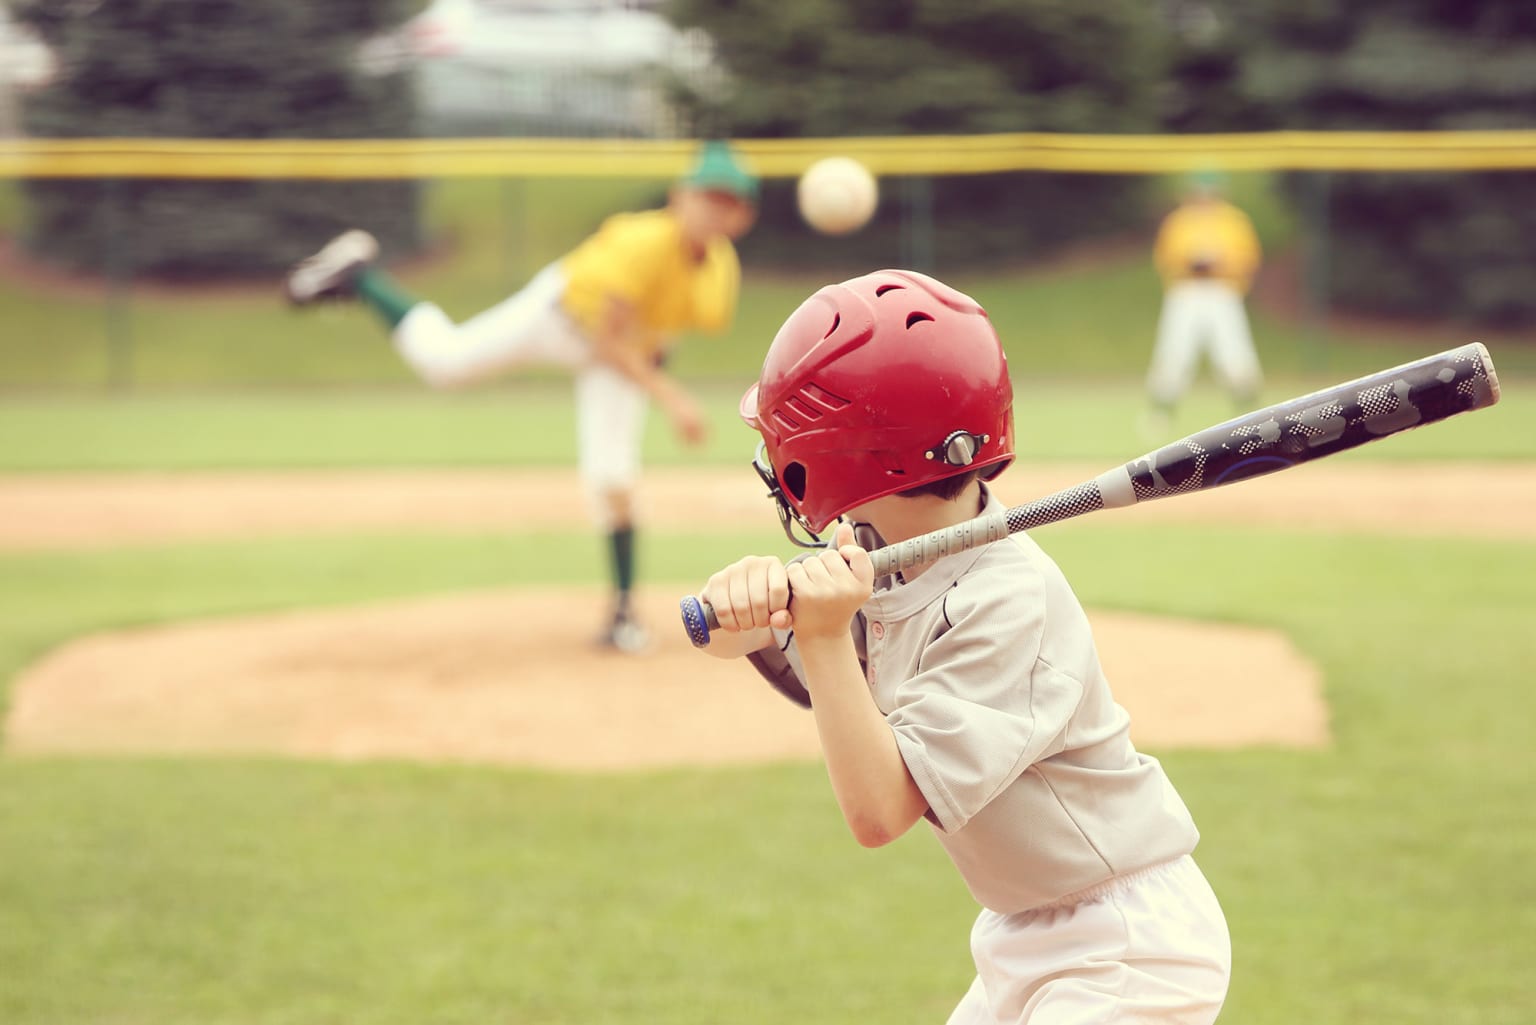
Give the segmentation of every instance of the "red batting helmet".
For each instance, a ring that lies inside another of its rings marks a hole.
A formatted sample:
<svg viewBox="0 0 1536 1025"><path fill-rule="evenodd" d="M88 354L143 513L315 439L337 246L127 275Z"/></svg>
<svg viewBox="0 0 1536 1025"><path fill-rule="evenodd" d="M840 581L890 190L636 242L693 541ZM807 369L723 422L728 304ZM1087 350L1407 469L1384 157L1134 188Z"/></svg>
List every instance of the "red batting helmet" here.
<svg viewBox="0 0 1536 1025"><path fill-rule="evenodd" d="M967 296L930 277L910 271L882 270L818 290L786 320L769 348L759 380L741 400L741 416L761 434L771 471L761 467L787 520L791 515L815 536L845 511L871 500L978 468L991 480L1013 460L1012 390L1002 345L983 308Z"/></svg>

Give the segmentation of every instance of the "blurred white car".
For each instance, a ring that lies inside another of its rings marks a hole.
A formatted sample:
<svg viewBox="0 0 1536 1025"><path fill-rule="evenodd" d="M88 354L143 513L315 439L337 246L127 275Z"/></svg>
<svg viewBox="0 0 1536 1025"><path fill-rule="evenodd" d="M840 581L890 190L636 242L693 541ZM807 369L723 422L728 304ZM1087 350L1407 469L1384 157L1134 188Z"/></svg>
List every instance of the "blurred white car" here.
<svg viewBox="0 0 1536 1025"><path fill-rule="evenodd" d="M5 5L0 2L0 86L8 86L23 90L37 89L47 85L58 71L57 59L51 49L29 28L14 21Z"/></svg>
<svg viewBox="0 0 1536 1025"><path fill-rule="evenodd" d="M543 3L513 0L437 0L394 32L367 41L358 55L364 67L380 72L415 67L422 134L563 135L669 135L677 130L666 96L668 79L679 78L700 88L716 72L713 45L702 31L679 31L648 3L591 0Z"/></svg>
<svg viewBox="0 0 1536 1025"><path fill-rule="evenodd" d="M16 137L21 133L19 94L39 89L53 81L58 72L58 62L54 53L35 33L12 18L6 5L0 1L0 139Z"/></svg>

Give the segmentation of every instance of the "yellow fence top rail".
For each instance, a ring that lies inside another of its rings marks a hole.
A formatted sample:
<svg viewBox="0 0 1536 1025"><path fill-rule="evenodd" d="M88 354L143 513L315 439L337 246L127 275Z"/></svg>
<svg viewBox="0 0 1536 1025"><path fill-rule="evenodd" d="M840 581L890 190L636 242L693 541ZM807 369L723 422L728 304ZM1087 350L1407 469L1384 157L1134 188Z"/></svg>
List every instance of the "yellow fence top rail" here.
<svg viewBox="0 0 1536 1025"><path fill-rule="evenodd" d="M961 175L1016 171L1050 171L1117 174L1167 173L1205 169L1232 171L1309 170L1402 172L1536 169L1536 130L1434 132L1282 132L1188 135L1084 135L1029 133L970 135L741 140L739 146L764 177L794 177L824 155L851 155L881 175ZM92 138L0 140L0 178L385 179L471 177L674 177L685 169L696 145L693 141L526 138L262 140Z"/></svg>

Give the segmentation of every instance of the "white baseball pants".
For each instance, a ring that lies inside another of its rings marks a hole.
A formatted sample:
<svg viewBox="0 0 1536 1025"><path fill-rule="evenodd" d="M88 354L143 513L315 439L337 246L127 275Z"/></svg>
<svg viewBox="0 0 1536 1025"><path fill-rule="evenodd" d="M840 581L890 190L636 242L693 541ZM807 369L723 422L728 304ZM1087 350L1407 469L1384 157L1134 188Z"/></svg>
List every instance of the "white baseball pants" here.
<svg viewBox="0 0 1536 1025"><path fill-rule="evenodd" d="M1192 384L1201 354L1208 354L1213 369L1231 394L1249 398L1256 394L1263 380L1241 294L1229 284L1215 279L1179 281L1167 290L1158 323L1156 340L1146 386L1153 401L1166 407L1175 404Z"/></svg>
<svg viewBox="0 0 1536 1025"><path fill-rule="evenodd" d="M638 480L646 398L644 391L620 371L593 358L591 344L559 306L566 282L558 264L543 269L528 285L504 301L457 325L436 304L417 303L395 329L393 339L401 356L423 381L435 388L451 388L528 365L553 365L573 371L577 413L579 473L591 500L594 517L603 523L608 518L606 494L631 491Z"/></svg>
<svg viewBox="0 0 1536 1025"><path fill-rule="evenodd" d="M1006 916L984 909L972 929L971 944L978 975L948 1021L950 1025L1209 1025L1216 1020L1227 993L1231 963L1230 938L1220 904L1192 858L1188 856L1110 881L1043 909Z"/></svg>

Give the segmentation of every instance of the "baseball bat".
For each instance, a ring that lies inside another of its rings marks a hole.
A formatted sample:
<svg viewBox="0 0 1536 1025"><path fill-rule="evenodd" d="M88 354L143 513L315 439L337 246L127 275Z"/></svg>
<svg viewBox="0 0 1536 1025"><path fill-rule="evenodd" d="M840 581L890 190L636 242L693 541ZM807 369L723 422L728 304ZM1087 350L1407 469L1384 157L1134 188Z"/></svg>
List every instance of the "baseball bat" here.
<svg viewBox="0 0 1536 1025"><path fill-rule="evenodd" d="M1105 472L1092 479L1009 509L871 551L876 578L1031 529L1102 509L1123 507L1164 497L1192 493L1276 472L1498 402L1500 388L1491 357L1483 343L1472 343L1254 411L1187 436ZM719 626L713 609L693 595L681 599L682 620L694 646L708 646L710 630Z"/></svg>

